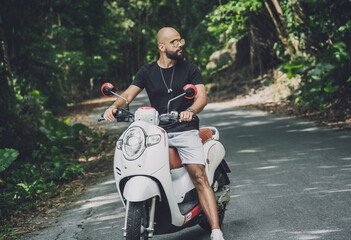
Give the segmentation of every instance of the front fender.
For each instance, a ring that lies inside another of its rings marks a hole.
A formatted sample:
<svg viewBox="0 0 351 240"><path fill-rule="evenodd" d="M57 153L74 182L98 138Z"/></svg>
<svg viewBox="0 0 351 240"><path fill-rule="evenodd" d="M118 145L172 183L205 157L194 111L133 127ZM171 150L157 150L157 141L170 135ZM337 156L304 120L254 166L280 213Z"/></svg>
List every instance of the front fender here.
<svg viewBox="0 0 351 240"><path fill-rule="evenodd" d="M159 187L156 182L152 179L148 177L142 176L135 176L128 180L126 184L123 191L123 195L125 199L131 202L138 202L146 200L152 198L152 197L157 196L161 197L161 195Z"/></svg>

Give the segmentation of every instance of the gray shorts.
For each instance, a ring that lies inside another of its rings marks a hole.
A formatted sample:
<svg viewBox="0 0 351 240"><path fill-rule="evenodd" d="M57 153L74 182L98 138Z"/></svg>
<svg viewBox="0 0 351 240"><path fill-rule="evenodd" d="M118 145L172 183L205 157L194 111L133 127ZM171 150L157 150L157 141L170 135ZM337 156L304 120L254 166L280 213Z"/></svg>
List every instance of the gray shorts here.
<svg viewBox="0 0 351 240"><path fill-rule="evenodd" d="M204 154L203 145L199 136L199 131L197 130L190 130L188 131L180 132L168 133L168 142L170 147L175 147L177 150L182 161L182 164L198 164L205 165L205 158Z"/></svg>

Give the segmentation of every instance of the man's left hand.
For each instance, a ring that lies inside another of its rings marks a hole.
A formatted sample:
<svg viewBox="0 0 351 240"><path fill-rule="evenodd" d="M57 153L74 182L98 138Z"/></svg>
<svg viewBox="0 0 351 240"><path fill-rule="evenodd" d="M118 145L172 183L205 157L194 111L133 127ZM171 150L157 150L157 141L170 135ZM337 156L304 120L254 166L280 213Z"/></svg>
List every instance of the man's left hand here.
<svg viewBox="0 0 351 240"><path fill-rule="evenodd" d="M190 111L184 111L180 113L180 115L179 122L186 121L191 121L194 116L195 116L194 112Z"/></svg>

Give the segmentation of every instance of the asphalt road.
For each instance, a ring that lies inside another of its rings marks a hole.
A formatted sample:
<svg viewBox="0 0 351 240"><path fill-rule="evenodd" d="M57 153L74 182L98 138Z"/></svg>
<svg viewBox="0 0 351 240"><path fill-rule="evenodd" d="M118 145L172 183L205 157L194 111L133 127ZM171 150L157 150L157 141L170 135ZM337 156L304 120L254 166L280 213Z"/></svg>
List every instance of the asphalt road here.
<svg viewBox="0 0 351 240"><path fill-rule="evenodd" d="M351 131L342 131L325 127L319 127L309 121L282 116L268 114L261 111L232 108L227 104L209 104L200 116L202 126L216 126L220 132L220 138L226 149L226 159L232 171L230 175L231 185L231 198L223 225L225 239L246 240L282 240L291 239L306 240L311 239L344 240L351 239ZM116 191L113 175L100 179L99 184L89 187L89 191L81 197L78 203L65 209L59 218L44 229L30 234L23 238L27 240L48 239L52 240L89 239L123 239L124 209ZM197 226L173 234L156 236L152 239L183 240L209 240L209 234ZM118 133L122 132L127 126L104 122L104 126ZM144 94L133 102L132 106L147 105ZM104 110L99 109L87 118L95 122L97 113Z"/></svg>

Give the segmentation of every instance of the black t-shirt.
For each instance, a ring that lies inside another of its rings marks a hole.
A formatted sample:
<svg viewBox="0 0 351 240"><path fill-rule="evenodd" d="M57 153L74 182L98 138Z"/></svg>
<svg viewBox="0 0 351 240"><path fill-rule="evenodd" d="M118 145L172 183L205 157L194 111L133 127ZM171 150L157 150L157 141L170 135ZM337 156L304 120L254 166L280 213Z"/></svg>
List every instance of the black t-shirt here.
<svg viewBox="0 0 351 240"><path fill-rule="evenodd" d="M156 62L142 66L139 71L138 71L132 84L142 89L146 89L150 102L151 106L155 108L160 114L167 113L167 107L168 101L184 92L183 87L188 84L198 85L199 84L203 84L201 74L195 63L188 61L178 60L174 67L164 69L159 67ZM179 132L188 130L199 129L199 119L196 117L193 121L187 122L179 122L169 125L165 125L159 124L168 132ZM188 99L184 97L181 97L171 102L170 107L170 111L175 111L180 112L184 111L192 105L195 99ZM171 83L172 73L174 69L174 74L172 84ZM160 69L163 74L165 82L163 81ZM172 89L172 93L168 93L168 89Z"/></svg>

